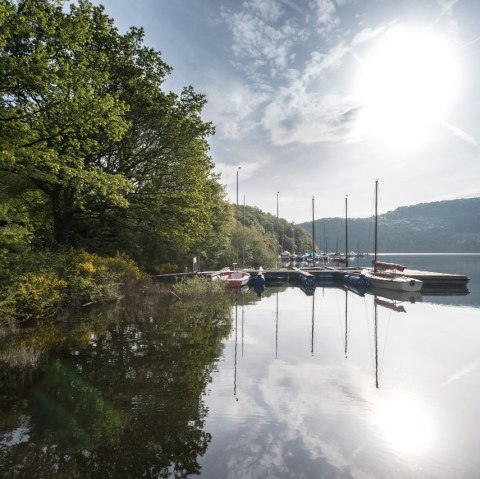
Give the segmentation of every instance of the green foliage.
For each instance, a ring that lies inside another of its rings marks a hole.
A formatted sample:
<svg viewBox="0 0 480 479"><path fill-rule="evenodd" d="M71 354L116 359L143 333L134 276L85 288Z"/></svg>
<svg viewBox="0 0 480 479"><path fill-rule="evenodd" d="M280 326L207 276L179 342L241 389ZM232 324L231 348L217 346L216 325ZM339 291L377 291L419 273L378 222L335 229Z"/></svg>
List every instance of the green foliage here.
<svg viewBox="0 0 480 479"><path fill-rule="evenodd" d="M102 257L96 254L73 250L63 252L33 251L9 256L9 260L16 259L15 267L3 272L3 282L0 291L0 323L7 324L13 319L45 318L53 316L66 305L75 305L93 302L105 302L120 299L125 284L145 277L133 260L120 253L111 257Z"/></svg>
<svg viewBox="0 0 480 479"><path fill-rule="evenodd" d="M0 279L4 280L16 266L16 262L23 256L24 256L30 252L32 235L28 228L17 224L8 224L5 226L0 228Z"/></svg>
<svg viewBox="0 0 480 479"><path fill-rule="evenodd" d="M311 247L311 237L304 228L288 222L283 219L261 211L258 207L242 206L237 209L237 220L232 223L232 231L230 248L226 249L223 258L223 266L237 262L242 266L257 267L266 267L275 266L277 259L277 254L285 250L292 252L297 251L308 251ZM237 260L237 245L238 247L238 262Z"/></svg>
<svg viewBox="0 0 480 479"><path fill-rule="evenodd" d="M69 222L75 213L82 210L88 197L93 195L113 205L126 205L125 193L132 185L120 174L112 175L87 160L98 151L97 135L112 139L120 139L129 125L123 117L126 107L117 96L109 91L109 73L105 66L106 57L105 50L120 42L120 37L100 8L86 2L71 6L70 12L66 13L61 2L46 0L31 2L18 2L6 1L7 9L0 34L1 55L0 108L2 147L0 158L0 170L13 174L22 182L29 182L31 190L41 191L50 201L56 242L64 244L68 242Z"/></svg>
<svg viewBox="0 0 480 479"><path fill-rule="evenodd" d="M16 278L16 286L17 290L15 296L16 308L16 312L19 317L26 318L38 318L44 316L54 316L59 310L66 298L67 281L59 279L53 271L42 271L36 274L29 272L22 276Z"/></svg>
<svg viewBox="0 0 480 479"><path fill-rule="evenodd" d="M121 296L121 289L124 283L130 279L139 279L144 276L136 264L130 259L123 254L118 254L114 257L101 257L93 253L81 252L71 252L72 263L68 278L69 293L70 299L76 303L103 302L115 300Z"/></svg>
<svg viewBox="0 0 480 479"><path fill-rule="evenodd" d="M226 294L226 289L224 284L218 281L211 281L202 277L196 277L194 278L185 280L175 284L172 288L174 293L179 297L183 299L202 298L218 295Z"/></svg>
<svg viewBox="0 0 480 479"><path fill-rule="evenodd" d="M215 263L230 238L231 209L225 199L225 192L213 170L214 165L208 154L207 137L215 132L213 126L200 118L207 99L189 86L179 95L162 91L163 81L172 68L162 61L160 53L143 45L143 29L133 27L125 34L120 34L101 6L94 6L90 1L72 2L45 0L22 2L6 0L2 3L2 28L0 32L0 146L0 196L5 207L0 216L27 224L34 244L49 248L53 243L91 250L102 256L112 256L118 251L124 252L145 268L153 270L163 263L190 264L192 255Z"/></svg>
<svg viewBox="0 0 480 479"><path fill-rule="evenodd" d="M229 204L209 153L208 137L214 133L214 125L201 119L206 98L187 85L180 94L162 91L162 84L172 68L163 61L159 52L145 46L143 29L133 27L122 35L101 7L87 1L36 0L23 2L5 0L1 3L0 58L0 273L3 287L0 293L0 311L7 318L16 312L28 318L51 314L67 302L85 303L116 299L121 294L120 285L128 277L138 277L140 272L133 263L126 264L127 257L149 272L158 272L170 264L176 270L184 270L196 256L202 268L220 268L239 259L239 243L243 265L273 265L279 249L306 249L308 236L303 230L254 208L246 208L235 217L234 208ZM69 253L69 248L91 251L90 255ZM113 260L118 251L125 255Z"/></svg>
<svg viewBox="0 0 480 479"><path fill-rule="evenodd" d="M266 235L273 238L273 246L277 245L279 252L286 250L293 252L303 252L311 250L311 237L301 225L296 225L282 218L278 218L270 213L265 213L256 207L244 206L238 207L238 220L244 225L262 232Z"/></svg>

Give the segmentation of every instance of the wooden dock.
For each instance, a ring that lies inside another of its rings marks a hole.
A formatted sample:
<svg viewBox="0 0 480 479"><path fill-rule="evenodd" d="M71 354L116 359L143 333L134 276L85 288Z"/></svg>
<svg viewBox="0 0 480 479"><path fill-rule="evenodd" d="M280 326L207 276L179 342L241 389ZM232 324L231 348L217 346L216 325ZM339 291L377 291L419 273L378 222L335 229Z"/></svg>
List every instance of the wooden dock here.
<svg viewBox="0 0 480 479"><path fill-rule="evenodd" d="M248 268L244 269L253 277L259 273L263 274L267 285L282 285L291 283L306 286L333 286L343 283L343 278L345 274L361 275L361 269L355 268L312 267L304 268L291 267L287 268L255 269ZM424 271L409 269L405 269L401 274L424 282L422 290L466 290L469 279L466 275L442 273ZM216 273L213 271L199 272L161 274L152 276L152 279L167 282L176 282L180 280L196 277L210 277Z"/></svg>
<svg viewBox="0 0 480 479"><path fill-rule="evenodd" d="M401 273L405 276L420 280L424 283L422 290L429 289L440 289L444 288L453 289L459 289L466 288L469 278L464 275L445 273L432 272L409 269L406 269Z"/></svg>

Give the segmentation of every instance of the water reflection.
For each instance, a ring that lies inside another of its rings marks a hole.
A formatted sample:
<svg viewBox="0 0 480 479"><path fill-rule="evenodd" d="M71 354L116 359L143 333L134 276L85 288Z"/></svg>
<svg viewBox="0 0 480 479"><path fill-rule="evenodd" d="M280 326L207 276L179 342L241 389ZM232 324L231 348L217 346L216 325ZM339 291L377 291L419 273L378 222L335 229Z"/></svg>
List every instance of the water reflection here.
<svg viewBox="0 0 480 479"><path fill-rule="evenodd" d="M221 355L223 338L230 332L230 297L227 302L217 301L207 306L198 304L162 304L158 302L101 311L102 321L109 325L106 331L96 331L82 348L68 346L68 341L55 353L56 358L37 374L23 402L15 402L15 415L3 405L0 444L0 472L2 477L52 477L60 474L65 477L186 477L200 472L198 458L205 453L212 435L204 430L204 421L208 411L200 397L209 383L215 360ZM13 440L20 428L19 423L24 430L20 441Z"/></svg>
<svg viewBox="0 0 480 479"><path fill-rule="evenodd" d="M228 410L218 400L221 395L222 369L214 379L218 386L210 395L211 413L206 425L217 432L207 455L201 463L207 477L320 477L351 477L414 477L419 467L433 477L444 477L451 469L437 456L452 457L452 451L439 441L439 436L452 432L442 416L445 406L435 389L446 381L438 381L439 363L450 368L451 354L439 361L445 353L445 342L450 339L447 331L459 324L449 321L448 309L424 303L420 295L389 294L382 291L356 294L341 288L317 287L313 296L306 296L293 286L281 291L267 287L261 302L246 307L248 352L237 366L245 380L237 394L242 405ZM266 329L265 320L271 314L275 324L274 331ZM342 344L335 344L341 326ZM276 340L271 348L268 341L273 335ZM440 337L442 348L435 347ZM432 331L437 339L432 341Z"/></svg>
<svg viewBox="0 0 480 479"><path fill-rule="evenodd" d="M480 386L477 373L480 364L478 307L437 304L447 298L376 290L364 291L317 284L311 294L292 286L266 287L259 298L255 289L219 298L173 303L161 298L140 298L136 303L97 310L65 325L63 331L46 325L33 335L26 334L16 345L1 344L0 469L0 477L149 477L264 478L441 477L478 478L480 463L476 449L480 436L476 423ZM41 352L39 369L21 373L15 363L5 364L13 349ZM452 298L470 300L470 295ZM479 283L471 282L474 291Z"/></svg>
<svg viewBox="0 0 480 479"><path fill-rule="evenodd" d="M376 422L383 432L386 439L395 450L402 454L420 454L426 449L431 447L435 436L434 427L434 422L425 405L422 406L419 402L412 398L395 398L397 399L381 400L377 403Z"/></svg>

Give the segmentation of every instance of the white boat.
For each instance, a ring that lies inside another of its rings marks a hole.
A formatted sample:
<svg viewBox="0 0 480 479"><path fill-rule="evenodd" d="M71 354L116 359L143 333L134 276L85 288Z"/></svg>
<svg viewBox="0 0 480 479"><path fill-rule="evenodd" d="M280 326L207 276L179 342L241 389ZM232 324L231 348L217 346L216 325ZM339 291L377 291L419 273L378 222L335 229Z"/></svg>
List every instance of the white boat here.
<svg viewBox="0 0 480 479"><path fill-rule="evenodd" d="M240 288L243 286L247 285L250 278L250 274L244 271L222 271L219 275L219 280L225 282L226 286L230 288Z"/></svg>
<svg viewBox="0 0 480 479"><path fill-rule="evenodd" d="M378 179L375 183L375 232L373 268L371 269L363 269L362 274L369 282L371 287L380 288L398 291L404 291L411 292L420 291L423 285L423 281L399 274L397 272L405 270L404 266L392 263L386 263L377 261L378 229L377 225L378 221Z"/></svg>
<svg viewBox="0 0 480 479"><path fill-rule="evenodd" d="M398 291L413 292L420 291L423 285L423 282L417 279L412 278L399 275L393 271L378 271L367 269L362 270L362 274L368 281L372 287Z"/></svg>

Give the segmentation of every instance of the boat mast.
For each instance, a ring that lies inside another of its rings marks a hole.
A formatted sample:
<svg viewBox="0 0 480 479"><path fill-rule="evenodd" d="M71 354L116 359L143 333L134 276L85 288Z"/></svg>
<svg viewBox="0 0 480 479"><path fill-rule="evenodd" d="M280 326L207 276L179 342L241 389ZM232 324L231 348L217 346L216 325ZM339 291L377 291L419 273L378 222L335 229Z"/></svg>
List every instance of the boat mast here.
<svg viewBox="0 0 480 479"><path fill-rule="evenodd" d="M278 221L279 223L279 208L278 204L279 198L279 193L277 190L276 210L276 268L278 265L279 250L280 244L280 231Z"/></svg>
<svg viewBox="0 0 480 479"><path fill-rule="evenodd" d="M295 223L293 223L292 230L292 253L295 253Z"/></svg>
<svg viewBox="0 0 480 479"><path fill-rule="evenodd" d="M240 263L239 262L239 200L238 196L239 176L239 170L241 169L240 165L237 169L236 174L236 208L235 212L236 226L236 264Z"/></svg>
<svg viewBox="0 0 480 479"><path fill-rule="evenodd" d="M374 255L373 270L376 271L377 254L378 234L378 180L376 180L375 183L375 213L374 234Z"/></svg>
<svg viewBox="0 0 480 479"><path fill-rule="evenodd" d="M245 241L243 242L242 251L242 267L245 267ZM243 226L245 226L245 193L243 196Z"/></svg>
<svg viewBox="0 0 480 479"><path fill-rule="evenodd" d="M348 219L348 195L346 195L345 200L345 255L346 259L345 266L348 267Z"/></svg>
<svg viewBox="0 0 480 479"><path fill-rule="evenodd" d="M327 245L326 240L326 230L325 223L324 221L323 228L324 244L324 252L327 253L328 253Z"/></svg>
<svg viewBox="0 0 480 479"><path fill-rule="evenodd" d="M314 205L314 196L312 196L312 247L313 263L315 266L315 224Z"/></svg>

